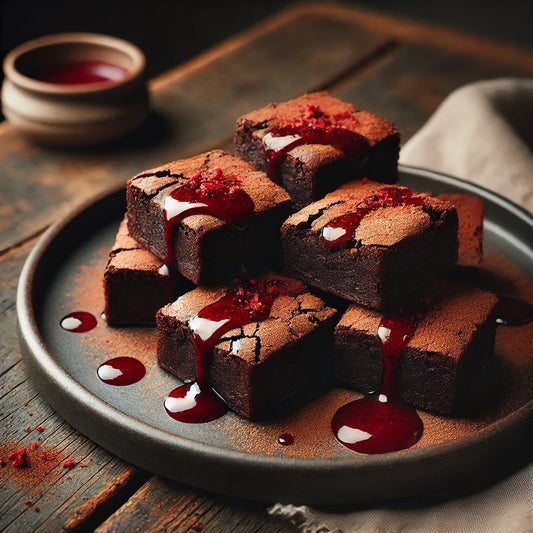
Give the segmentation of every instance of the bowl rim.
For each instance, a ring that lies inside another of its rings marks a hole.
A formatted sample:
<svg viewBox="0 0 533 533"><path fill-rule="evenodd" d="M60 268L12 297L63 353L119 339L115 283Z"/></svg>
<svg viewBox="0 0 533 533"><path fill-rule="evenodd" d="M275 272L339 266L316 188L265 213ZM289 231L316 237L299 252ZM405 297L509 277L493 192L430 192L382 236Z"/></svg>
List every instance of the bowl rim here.
<svg viewBox="0 0 533 533"><path fill-rule="evenodd" d="M7 54L3 62L3 67L5 78L15 85L25 89L40 93L55 95L63 95L85 93L92 93L112 90L118 86L123 86L142 77L146 64L145 54L135 45L125 40L112 36L95 33L72 32L49 35L28 41L16 47ZM65 84L42 81L28 76L20 72L16 67L16 61L23 55L47 46L69 43L81 43L94 44L117 50L129 56L132 61L132 67L128 68L126 76L118 80L107 81L78 84Z"/></svg>

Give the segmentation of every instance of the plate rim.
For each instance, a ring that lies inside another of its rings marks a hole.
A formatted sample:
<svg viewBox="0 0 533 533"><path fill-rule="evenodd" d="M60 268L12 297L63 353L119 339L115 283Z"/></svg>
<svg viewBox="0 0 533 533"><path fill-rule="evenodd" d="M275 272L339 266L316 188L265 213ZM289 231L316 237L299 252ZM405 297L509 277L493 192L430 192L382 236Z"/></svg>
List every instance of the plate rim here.
<svg viewBox="0 0 533 533"><path fill-rule="evenodd" d="M54 408L60 416L95 442L116 455L136 464L135 459L118 452L113 444L92 434L92 425L79 421L76 415L76 406L90 404L92 415L102 419L110 427L120 427L121 431L137 440L154 441L157 446L170 449L207 463L213 460L226 469L248 467L273 474L295 474L304 470L308 473L323 474L327 469L328 475L355 473L369 469L386 471L406 467L413 463L430 463L445 456L452 456L464 453L474 447L482 445L489 439L500 438L522 429L533 417L533 398L509 414L485 427L474 435L422 448L399 451L386 454L361 456L314 459L278 456L258 455L210 444L172 433L125 413L107 402L85 387L67 372L48 349L38 327L33 304L35 275L38 267L51 243L76 219L98 204L124 192L125 184L121 184L98 194L87 200L51 225L38 240L24 263L19 280L16 297L17 328L23 357L28 366L37 389ZM533 229L533 216L526 210L500 195L481 186L446 174L422 168L399 164L399 173L414 175L457 187L487 199L519 218ZM153 458L153 464L148 467L150 471L174 478L158 464L157 458ZM60 394L72 402L72 407L66 406L64 401L54 401L51 389L60 389ZM189 484L233 495L219 488L191 482ZM273 499L259 493L259 499ZM247 498L247 491L236 496ZM316 503L316 497L306 501ZM362 501L348 498L347 502Z"/></svg>

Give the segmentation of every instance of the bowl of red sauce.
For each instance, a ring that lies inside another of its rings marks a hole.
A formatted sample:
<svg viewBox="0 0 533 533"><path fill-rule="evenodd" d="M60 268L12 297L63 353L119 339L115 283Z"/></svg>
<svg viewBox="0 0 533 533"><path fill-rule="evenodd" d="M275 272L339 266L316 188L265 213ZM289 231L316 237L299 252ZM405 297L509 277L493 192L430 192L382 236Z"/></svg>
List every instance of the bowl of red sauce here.
<svg viewBox="0 0 533 533"><path fill-rule="evenodd" d="M54 145L70 146L94 144L119 136L139 126L149 112L149 101L145 78L145 56L139 48L129 42L106 35L83 33L69 33L46 36L24 43L10 52L4 60L3 67L5 77L1 93L2 111L9 122L37 141Z"/></svg>

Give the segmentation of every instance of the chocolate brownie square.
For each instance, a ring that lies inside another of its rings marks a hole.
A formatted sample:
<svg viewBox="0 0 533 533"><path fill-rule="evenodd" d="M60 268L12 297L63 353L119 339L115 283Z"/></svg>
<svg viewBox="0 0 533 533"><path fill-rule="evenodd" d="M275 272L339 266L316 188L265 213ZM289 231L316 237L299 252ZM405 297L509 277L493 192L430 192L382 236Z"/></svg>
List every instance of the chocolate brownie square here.
<svg viewBox="0 0 533 533"><path fill-rule="evenodd" d="M405 187L387 186L374 182L352 181L289 217L281 228L284 253L284 266L286 274L341 297L374 308L388 310L402 308L408 299L417 298L442 273L457 261L457 215L454 207L425 193L417 193Z"/></svg>
<svg viewBox="0 0 533 533"><path fill-rule="evenodd" d="M332 379L331 366L332 333L336 322L336 310L325 305L323 301L309 292L301 282L277 275L265 275L258 283L276 283L281 289L278 296L274 299L268 317L228 331L222 335L215 346L209 368L209 374L212 386L224 400L230 409L247 418L254 419L272 414L272 408L286 398L304 388L311 389L313 384L321 383L319 390ZM162 308L157 315L157 327L158 339L157 352L159 365L185 382L194 381L197 375L197 366L192 326L199 313L207 307L219 301L233 289L226 287L211 288L199 287Z"/></svg>
<svg viewBox="0 0 533 533"><path fill-rule="evenodd" d="M419 317L413 334L400 357L396 375L396 383L399 396L415 407L447 415L455 413L462 408L461 404L470 385L493 354L496 323L496 313L497 297L493 294L465 283L446 281L440 281L435 284L430 304L426 312ZM334 364L336 377L344 385L363 392L374 392L380 389L383 362L378 331L383 315L378 311L352 304L341 318L335 330Z"/></svg>
<svg viewBox="0 0 533 533"><path fill-rule="evenodd" d="M108 325L114 327L155 325L155 314L164 305L173 300L179 295L193 288L193 284L181 276L170 277L168 270L163 261L145 249L129 235L127 224L127 216L121 223L113 246L110 252L103 279L105 300L105 314Z"/></svg>
<svg viewBox="0 0 533 533"><path fill-rule="evenodd" d="M393 124L367 111L359 111L351 104L341 101L324 91L304 95L284 103L274 103L238 118L234 138L235 150L242 158L252 162L288 191L297 210L322 197L342 184L353 179L365 177L388 183L394 183L397 179L397 167L400 137Z"/></svg>
<svg viewBox="0 0 533 533"><path fill-rule="evenodd" d="M458 218L458 258L456 267L467 274L474 274L480 269L483 253L483 205L482 201L479 197L472 195L460 193L445 193L437 196L437 198L447 201L456 207Z"/></svg>
<svg viewBox="0 0 533 533"><path fill-rule="evenodd" d="M243 229L210 214L192 214L186 217L176 226L170 239L171 259L176 270L194 283L214 284L233 278L244 269L251 272L264 271L270 268L278 268L281 260L281 250L279 228L291 211L291 203L287 192L269 180L263 172L257 171L253 165L227 152L215 150L189 159L179 160L142 173L129 180L127 186L128 224L131 235L158 257L165 258L168 252L165 237L165 220L167 216L168 200L181 191L207 195L207 205L212 199L209 194L219 191L227 196L221 200L220 205L227 208L225 215L233 215L236 210L233 206L226 206L223 202L233 194L240 200L246 200L252 209ZM192 205L185 202L174 202L173 209L178 205ZM199 206L203 202L197 201L194 206Z"/></svg>

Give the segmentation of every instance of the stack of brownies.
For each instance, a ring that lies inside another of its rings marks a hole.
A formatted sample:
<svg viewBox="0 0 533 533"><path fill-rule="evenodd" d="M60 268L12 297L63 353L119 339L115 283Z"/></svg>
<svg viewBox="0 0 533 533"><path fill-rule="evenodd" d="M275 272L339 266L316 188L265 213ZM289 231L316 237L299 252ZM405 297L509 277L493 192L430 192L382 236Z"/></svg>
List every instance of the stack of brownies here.
<svg viewBox="0 0 533 533"><path fill-rule="evenodd" d="M115 327L158 325L158 364L187 383L196 379L197 365L191 321L240 283L250 283L277 283L286 288L274 298L268 317L225 332L216 343L208 371L212 386L231 409L250 420L268 415L270 408L295 392L329 380L332 373L340 384L366 393L379 388L383 366L377 329L384 315L397 315L417 309L417 326L400 359L397 378L398 394L413 406L443 414L454 414L466 390L494 350L496 296L469 284L445 279L451 269L477 270L481 262L482 207L478 198L461 194L434 196L396 185L400 135L391 123L322 92L261 108L238 119L235 134L236 155L216 150L143 172L127 182L127 211L109 258L104 277L107 325Z"/></svg>

